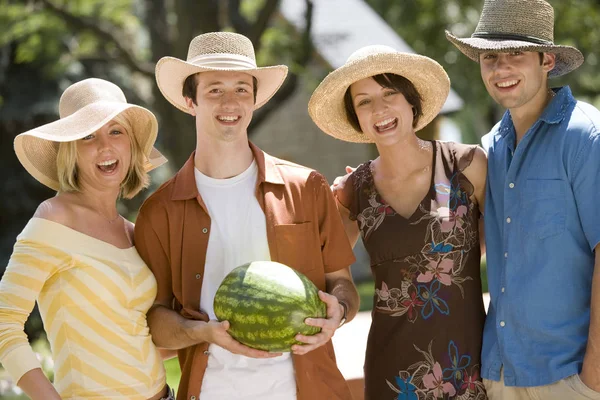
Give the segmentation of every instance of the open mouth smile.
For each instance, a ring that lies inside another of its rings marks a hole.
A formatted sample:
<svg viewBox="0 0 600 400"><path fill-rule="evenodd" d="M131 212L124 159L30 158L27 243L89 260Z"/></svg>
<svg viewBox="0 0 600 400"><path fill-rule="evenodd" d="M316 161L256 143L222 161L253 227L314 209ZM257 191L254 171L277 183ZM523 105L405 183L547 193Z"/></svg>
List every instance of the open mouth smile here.
<svg viewBox="0 0 600 400"><path fill-rule="evenodd" d="M107 160L96 164L97 168L104 173L110 174L114 172L116 169L119 163L119 161L115 159L110 159L112 160Z"/></svg>
<svg viewBox="0 0 600 400"><path fill-rule="evenodd" d="M495 84L496 87L502 89L511 89L518 85L521 82L518 80L509 80L505 81L499 82Z"/></svg>
<svg viewBox="0 0 600 400"><path fill-rule="evenodd" d="M378 133L382 133L396 128L398 124L398 119L396 118L388 118L386 119L378 122L374 124L374 128Z"/></svg>
<svg viewBox="0 0 600 400"><path fill-rule="evenodd" d="M227 125L236 123L240 120L241 116L237 115L220 115L215 118L221 123Z"/></svg>

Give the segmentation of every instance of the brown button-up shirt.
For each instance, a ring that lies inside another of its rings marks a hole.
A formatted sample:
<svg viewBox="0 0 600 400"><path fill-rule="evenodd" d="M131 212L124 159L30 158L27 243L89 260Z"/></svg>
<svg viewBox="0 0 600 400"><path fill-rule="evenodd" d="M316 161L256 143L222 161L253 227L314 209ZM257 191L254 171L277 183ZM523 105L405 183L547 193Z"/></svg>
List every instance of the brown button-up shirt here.
<svg viewBox="0 0 600 400"><path fill-rule="evenodd" d="M355 259L326 179L314 170L272 157L250 143L259 171L256 196L266 216L267 236L272 260L285 264L303 273L321 290L325 290L325 274L348 267ZM196 185L194 170L194 153L180 171L146 200L137 218L135 230L135 241L137 249L156 277L158 284L158 299L172 299L173 309L186 318L207 321L207 314L199 310L207 247L211 226L211 220ZM337 367L332 343L325 345L305 355L292 355L296 376L298 400L346 400L352 397L344 379ZM182 373L177 400L196 398L200 392L208 357L205 353L209 343L201 343L178 352Z"/></svg>

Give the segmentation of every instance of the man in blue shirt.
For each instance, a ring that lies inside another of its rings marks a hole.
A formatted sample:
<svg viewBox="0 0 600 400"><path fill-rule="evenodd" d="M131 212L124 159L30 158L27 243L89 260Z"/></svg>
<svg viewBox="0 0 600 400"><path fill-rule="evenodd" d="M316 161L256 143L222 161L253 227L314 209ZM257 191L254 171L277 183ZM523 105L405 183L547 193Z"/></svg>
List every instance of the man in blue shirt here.
<svg viewBox="0 0 600 400"><path fill-rule="evenodd" d="M480 63L481 76L490 96L508 111L488 135L488 181L486 194L485 221L488 274L491 302L484 332L482 355L482 373L490 399L600 399L600 213L598 209L600 189L600 111L588 104L574 100L569 87L549 89L546 80L569 73L583 63L583 55L573 47L553 45L554 12L550 4L542 0L486 0L476 31L470 38L461 39L446 31L447 38L471 59Z"/></svg>

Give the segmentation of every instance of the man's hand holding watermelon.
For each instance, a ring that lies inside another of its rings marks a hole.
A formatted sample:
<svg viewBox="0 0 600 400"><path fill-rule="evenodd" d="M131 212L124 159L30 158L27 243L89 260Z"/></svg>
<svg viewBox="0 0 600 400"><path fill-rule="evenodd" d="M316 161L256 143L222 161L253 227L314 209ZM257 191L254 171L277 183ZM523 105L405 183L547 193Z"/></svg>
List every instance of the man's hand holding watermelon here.
<svg viewBox="0 0 600 400"><path fill-rule="evenodd" d="M320 291L319 296L322 301L326 303L327 307L327 319L323 318L307 318L304 322L308 325L321 328L321 332L315 335L309 336L298 334L295 339L305 344L303 345L293 345L291 349L294 354L303 355L317 348L326 344L333 337L335 332L341 325L345 319L346 308L338 300L336 296Z"/></svg>
<svg viewBox="0 0 600 400"><path fill-rule="evenodd" d="M207 323L204 323L200 331L204 338L202 341L215 344L231 352L232 353L254 358L273 358L281 355L282 353L276 353L255 349L242 344L233 338L227 331L229 329L230 325L228 321L222 321L220 322L212 320Z"/></svg>

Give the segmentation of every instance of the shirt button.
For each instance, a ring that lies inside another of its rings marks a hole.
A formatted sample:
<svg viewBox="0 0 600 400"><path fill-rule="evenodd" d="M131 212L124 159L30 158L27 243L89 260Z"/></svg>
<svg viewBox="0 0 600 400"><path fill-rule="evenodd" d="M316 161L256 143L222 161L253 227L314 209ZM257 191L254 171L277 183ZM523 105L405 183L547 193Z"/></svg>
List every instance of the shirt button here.
<svg viewBox="0 0 600 400"><path fill-rule="evenodd" d="M506 325L505 322L506 321L501 321L500 324L501 327L504 327Z"/></svg>
<svg viewBox="0 0 600 400"><path fill-rule="evenodd" d="M505 259L506 258L508 257L508 253L506 251L504 254Z"/></svg>
<svg viewBox="0 0 600 400"><path fill-rule="evenodd" d="M515 187L514 183L511 182L509 185L509 189L510 187L511 189Z"/></svg>
<svg viewBox="0 0 600 400"><path fill-rule="evenodd" d="M202 231L202 233L206 234L208 231L208 229L207 228L203 228Z"/></svg>
<svg viewBox="0 0 600 400"><path fill-rule="evenodd" d="M502 294L503 293L505 292L505 288L503 286L501 289Z"/></svg>
<svg viewBox="0 0 600 400"><path fill-rule="evenodd" d="M195 275L195 277L196 279L200 279L201 277L201 273L200 275L199 273Z"/></svg>
<svg viewBox="0 0 600 400"><path fill-rule="evenodd" d="M507 219L506 217L506 221L509 225L511 223L511 219L509 216Z"/></svg>

